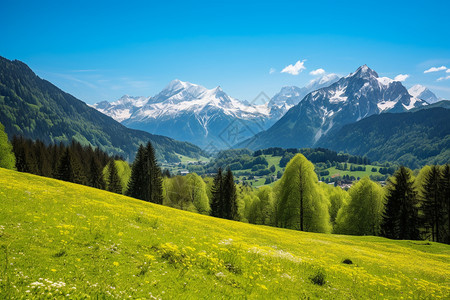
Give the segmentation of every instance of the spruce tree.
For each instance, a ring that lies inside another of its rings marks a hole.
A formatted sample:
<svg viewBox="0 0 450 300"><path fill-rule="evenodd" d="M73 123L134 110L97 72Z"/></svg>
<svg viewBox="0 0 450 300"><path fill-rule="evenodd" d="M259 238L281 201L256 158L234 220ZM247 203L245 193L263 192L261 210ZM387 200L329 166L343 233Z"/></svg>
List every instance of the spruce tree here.
<svg viewBox="0 0 450 300"><path fill-rule="evenodd" d="M224 217L223 209L223 185L222 170L220 167L214 179L213 184L211 188L212 199L211 200L211 216L222 218Z"/></svg>
<svg viewBox="0 0 450 300"><path fill-rule="evenodd" d="M100 163L96 157L95 156L91 156L90 163L90 171L88 174L88 185L95 188L100 189L105 189L106 184L105 183Z"/></svg>
<svg viewBox="0 0 450 300"><path fill-rule="evenodd" d="M443 229L443 242L450 244L450 164L446 164L443 168L442 173L440 185L443 202L444 217L443 224L444 224Z"/></svg>
<svg viewBox="0 0 450 300"><path fill-rule="evenodd" d="M223 192L222 190L223 198L223 214L224 212L223 218L233 220L239 220L237 201L236 189L233 174L229 167L225 176L223 180L223 186L222 184Z"/></svg>
<svg viewBox="0 0 450 300"><path fill-rule="evenodd" d="M427 227L431 229L431 241L441 242L442 229L444 221L444 203L441 191L441 173L438 166L432 166L430 171L425 178L423 186L423 195L421 200L422 204L423 215L424 223Z"/></svg>
<svg viewBox="0 0 450 300"><path fill-rule="evenodd" d="M162 176L160 167L158 166L154 149L150 142L148 142L146 147L147 169L148 177L147 186L148 196L147 201L158 204L163 204L162 187Z"/></svg>
<svg viewBox="0 0 450 300"><path fill-rule="evenodd" d="M72 182L74 181L71 156L70 152L68 148L66 148L63 153L58 162L58 163L55 176L56 179Z"/></svg>
<svg viewBox="0 0 450 300"><path fill-rule="evenodd" d="M140 145L137 152L134 162L133 161L131 176L128 184L128 188L126 194L131 197L142 200L145 200L145 179L146 181L145 174L145 149L143 145Z"/></svg>
<svg viewBox="0 0 450 300"><path fill-rule="evenodd" d="M108 186L107 190L114 193L121 194L122 192L122 187L120 178L117 171L116 165L114 160L111 160L108 165Z"/></svg>
<svg viewBox="0 0 450 300"><path fill-rule="evenodd" d="M417 201L417 193L413 187L414 181L411 170L401 166L388 181L387 193L385 201L385 208L381 229L382 235L388 238L395 239L419 239Z"/></svg>

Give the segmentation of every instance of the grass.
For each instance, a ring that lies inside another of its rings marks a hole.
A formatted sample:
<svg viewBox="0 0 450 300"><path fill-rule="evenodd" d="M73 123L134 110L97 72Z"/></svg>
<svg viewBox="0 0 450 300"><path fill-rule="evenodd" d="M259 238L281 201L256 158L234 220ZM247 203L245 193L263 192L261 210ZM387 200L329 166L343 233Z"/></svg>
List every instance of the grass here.
<svg viewBox="0 0 450 300"><path fill-rule="evenodd" d="M450 297L450 245L418 241L394 241L377 237L362 237L309 233L229 221L177 210L82 186L0 168L0 298L90 298L201 298L302 299L437 299ZM353 264L341 263L349 258Z"/></svg>
<svg viewBox="0 0 450 300"><path fill-rule="evenodd" d="M372 175L382 175L382 174L378 172L380 168L381 167L370 165L366 165L366 171L351 171L349 170L350 166L350 164L348 164L348 170L342 171L344 170L338 170L334 167L329 168L327 169L330 173L329 175L325 176L323 176L324 178L337 176L341 176L341 177L345 175L353 176L356 178L360 177L361 178ZM372 168L376 168L377 172L372 172L371 170ZM364 166L362 165L354 165L357 166Z"/></svg>

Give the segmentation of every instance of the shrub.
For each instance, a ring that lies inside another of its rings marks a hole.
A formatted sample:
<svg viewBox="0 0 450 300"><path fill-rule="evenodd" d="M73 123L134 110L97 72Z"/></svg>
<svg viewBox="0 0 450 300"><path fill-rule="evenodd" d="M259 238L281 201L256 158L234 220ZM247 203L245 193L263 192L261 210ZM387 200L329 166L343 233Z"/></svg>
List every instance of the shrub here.
<svg viewBox="0 0 450 300"><path fill-rule="evenodd" d="M315 274L310 277L311 282L317 285L323 286L326 282L326 276L325 272L321 269L319 269Z"/></svg>
<svg viewBox="0 0 450 300"><path fill-rule="evenodd" d="M351 260L347 258L343 260L342 263L347 264L353 264L352 260Z"/></svg>

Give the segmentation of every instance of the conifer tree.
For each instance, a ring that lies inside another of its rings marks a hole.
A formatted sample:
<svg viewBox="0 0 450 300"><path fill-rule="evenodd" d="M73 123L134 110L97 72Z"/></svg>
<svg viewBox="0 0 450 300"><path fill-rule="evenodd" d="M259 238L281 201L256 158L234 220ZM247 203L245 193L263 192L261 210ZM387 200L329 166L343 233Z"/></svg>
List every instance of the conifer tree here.
<svg viewBox="0 0 450 300"><path fill-rule="evenodd" d="M128 187L127 194L132 197L146 201L161 204L163 203L162 180L161 170L157 163L154 148L149 141L146 147L141 145L138 150L135 161L133 164L132 171Z"/></svg>
<svg viewBox="0 0 450 300"><path fill-rule="evenodd" d="M401 166L395 173L393 177L388 180L387 193L385 200L385 210L383 215L383 219L381 227L382 235L388 238L395 239L418 239L419 235L418 224L417 193L413 186L414 185L414 181L411 170Z"/></svg>
<svg viewBox="0 0 450 300"><path fill-rule="evenodd" d="M131 176L128 184L128 188L126 194L131 197L142 200L145 200L145 186L146 186L145 182L146 178L145 165L145 149L143 145L140 145L137 152L134 162L133 161Z"/></svg>
<svg viewBox="0 0 450 300"><path fill-rule="evenodd" d="M154 149L151 143L148 142L146 147L147 169L147 175L149 179L147 183L148 200L147 201L158 204L163 204L162 181L162 176L160 167L158 166Z"/></svg>
<svg viewBox="0 0 450 300"><path fill-rule="evenodd" d="M72 182L74 181L71 156L70 152L68 148L66 148L63 153L58 162L57 168L55 176L56 179Z"/></svg>
<svg viewBox="0 0 450 300"><path fill-rule="evenodd" d="M223 218L231 220L239 220L237 201L236 189L233 174L229 167L225 176L223 179L222 189L223 199Z"/></svg>
<svg viewBox="0 0 450 300"><path fill-rule="evenodd" d="M222 218L224 217L224 215L223 210L224 212L223 203L223 185L222 170L220 167L214 179L213 184L211 188L211 192L212 196L211 201L211 216Z"/></svg>
<svg viewBox="0 0 450 300"><path fill-rule="evenodd" d="M109 173L108 174L108 186L107 190L114 193L121 194L122 192L122 187L120 178L117 171L117 170L114 159L109 162L108 169Z"/></svg>
<svg viewBox="0 0 450 300"><path fill-rule="evenodd" d="M441 182L442 182L440 170L438 166L432 166L429 172L425 178L424 183L422 188L423 190L421 199L422 205L424 223L427 227L431 229L431 241L442 242L442 237L444 221L444 203L443 194L441 190Z"/></svg>
<svg viewBox="0 0 450 300"><path fill-rule="evenodd" d="M100 163L96 157L92 156L90 160L90 171L88 175L88 185L95 188L101 189L105 189L106 184L103 176L101 168Z"/></svg>
<svg viewBox="0 0 450 300"><path fill-rule="evenodd" d="M441 188L441 192L444 206L443 211L444 209L444 215L443 238L443 242L450 244L450 164L446 164L443 168L442 173L440 186Z"/></svg>

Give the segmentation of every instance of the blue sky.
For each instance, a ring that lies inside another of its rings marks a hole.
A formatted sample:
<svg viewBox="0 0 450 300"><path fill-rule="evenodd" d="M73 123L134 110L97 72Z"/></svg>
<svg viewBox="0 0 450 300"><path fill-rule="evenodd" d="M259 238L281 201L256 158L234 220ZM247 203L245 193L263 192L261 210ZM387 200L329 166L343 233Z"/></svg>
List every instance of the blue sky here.
<svg viewBox="0 0 450 300"><path fill-rule="evenodd" d="M418 83L426 85L439 96L450 100L450 59L450 1L241 1L158 1L51 1L40 1L2 0L0 5L2 13L0 56L24 61L41 77L88 103L116 99L125 94L137 96L153 96L175 78L203 85L210 88L220 85L230 96L250 101L262 91L272 96L284 85L303 86L316 77L309 73L320 68L327 73L346 75L362 64L367 64L382 76L395 77L400 74L408 75L403 84L408 87ZM291 68L296 75L280 72L286 67L298 63L306 69ZM424 73L428 69L442 66L447 69Z"/></svg>

